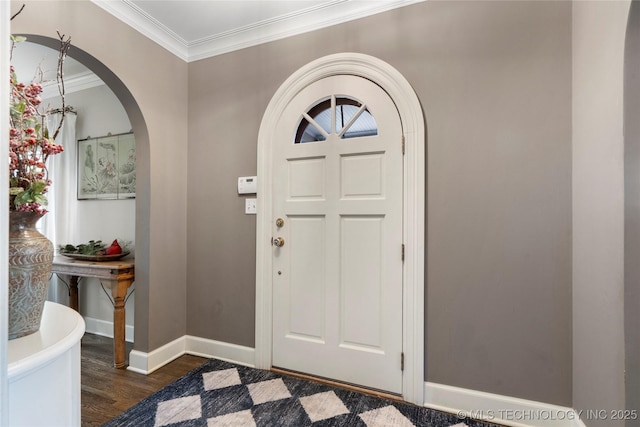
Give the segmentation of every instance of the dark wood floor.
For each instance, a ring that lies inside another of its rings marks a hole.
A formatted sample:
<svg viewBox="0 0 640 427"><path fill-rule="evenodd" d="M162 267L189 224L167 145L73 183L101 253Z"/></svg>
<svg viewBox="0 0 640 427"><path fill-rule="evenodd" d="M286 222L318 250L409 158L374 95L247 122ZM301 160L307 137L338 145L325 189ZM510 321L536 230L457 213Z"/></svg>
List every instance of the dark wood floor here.
<svg viewBox="0 0 640 427"><path fill-rule="evenodd" d="M81 426L99 426L190 371L203 363L208 359L189 355L184 355L147 376L122 369L113 369L113 339L86 333L81 342ZM132 349L132 344L127 343L127 356Z"/></svg>

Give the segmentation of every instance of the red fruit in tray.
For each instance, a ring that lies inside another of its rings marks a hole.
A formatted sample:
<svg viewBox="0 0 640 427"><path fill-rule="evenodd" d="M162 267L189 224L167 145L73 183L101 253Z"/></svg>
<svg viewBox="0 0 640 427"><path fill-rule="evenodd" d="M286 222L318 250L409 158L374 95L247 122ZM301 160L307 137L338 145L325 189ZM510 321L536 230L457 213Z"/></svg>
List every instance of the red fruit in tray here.
<svg viewBox="0 0 640 427"><path fill-rule="evenodd" d="M122 249L117 240L117 239L112 242L112 244L106 249L105 254L108 255L113 255L120 254L122 253Z"/></svg>

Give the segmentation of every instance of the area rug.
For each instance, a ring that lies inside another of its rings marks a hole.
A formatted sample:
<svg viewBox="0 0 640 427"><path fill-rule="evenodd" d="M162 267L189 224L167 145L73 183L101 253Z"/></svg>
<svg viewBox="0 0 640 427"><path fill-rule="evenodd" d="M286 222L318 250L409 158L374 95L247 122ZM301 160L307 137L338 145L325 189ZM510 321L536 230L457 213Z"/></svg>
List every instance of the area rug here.
<svg viewBox="0 0 640 427"><path fill-rule="evenodd" d="M255 369L214 359L210 360L103 425L103 427L142 426L157 427L167 426L186 427L198 426L209 427L300 427L304 426L325 427L413 427L493 427L494 424L468 419L459 419L453 415L401 402L381 398L265 370Z"/></svg>

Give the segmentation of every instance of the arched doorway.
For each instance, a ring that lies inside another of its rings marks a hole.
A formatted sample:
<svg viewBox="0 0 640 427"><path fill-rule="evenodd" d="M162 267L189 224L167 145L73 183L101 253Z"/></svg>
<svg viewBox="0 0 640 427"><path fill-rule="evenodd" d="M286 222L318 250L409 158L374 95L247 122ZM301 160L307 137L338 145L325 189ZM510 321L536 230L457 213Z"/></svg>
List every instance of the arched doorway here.
<svg viewBox="0 0 640 427"><path fill-rule="evenodd" d="M148 344L148 320L144 313L148 312L149 297L149 280L148 275L143 273L149 271L149 260L150 238L148 228L150 213L150 173L149 136L147 126L140 108L133 95L121 80L104 64L87 52L73 46L68 55L85 66L99 77L111 90L121 103L127 114L135 136L136 146L136 157L137 191L135 205L135 256L136 273L135 326L134 348L146 349ZM21 34L27 37L28 42L36 43L56 50L59 43L58 39L35 34Z"/></svg>
<svg viewBox="0 0 640 427"><path fill-rule="evenodd" d="M424 249L425 203L425 139L424 120L417 96L405 78L395 69L381 60L367 55L352 53L342 53L321 58L306 65L291 76L274 95L266 111L261 124L258 142L258 193L261 205L257 220L256 307L256 367L271 368L273 359L273 280L274 276L272 240L274 236L273 171L275 166L273 162L274 137L280 118L287 107L299 93L316 82L334 76L355 76L373 82L383 90L395 104L400 119L402 134L398 136L398 144L404 145L403 168L402 221L403 225L402 240L404 247L402 306L402 344L403 360L402 383L402 395L405 400L421 404L423 397L424 375Z"/></svg>

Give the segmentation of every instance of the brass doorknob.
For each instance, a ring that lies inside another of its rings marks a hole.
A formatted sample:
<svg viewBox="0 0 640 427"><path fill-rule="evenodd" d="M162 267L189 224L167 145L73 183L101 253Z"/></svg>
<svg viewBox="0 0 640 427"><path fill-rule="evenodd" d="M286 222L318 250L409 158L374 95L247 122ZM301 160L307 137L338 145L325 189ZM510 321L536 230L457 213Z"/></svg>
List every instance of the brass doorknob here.
<svg viewBox="0 0 640 427"><path fill-rule="evenodd" d="M285 242L284 238L280 237L273 239L273 245L277 247L281 247L284 246Z"/></svg>

